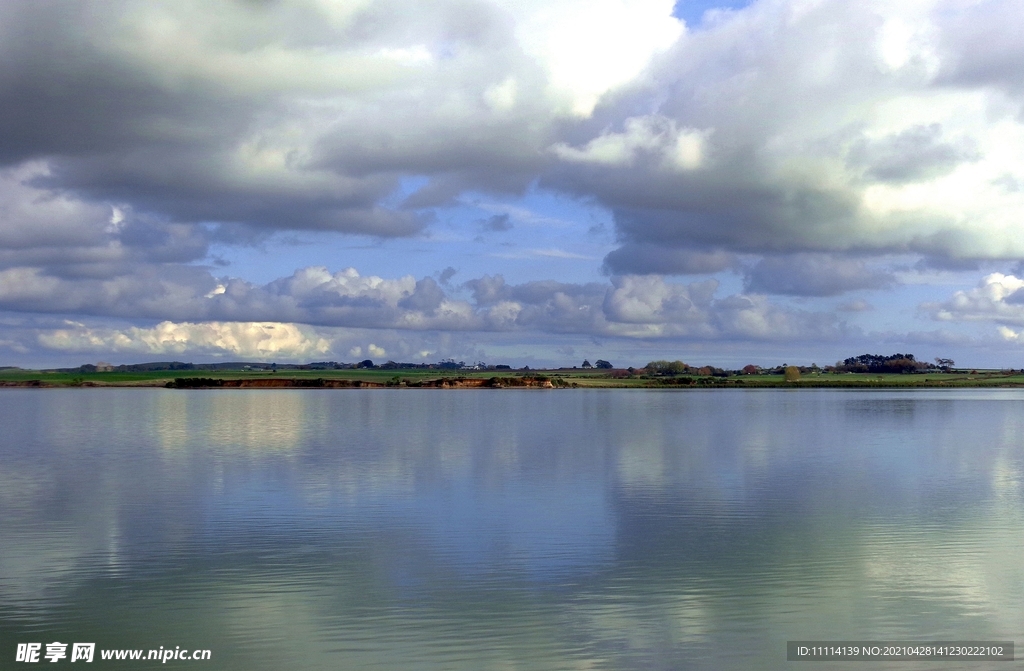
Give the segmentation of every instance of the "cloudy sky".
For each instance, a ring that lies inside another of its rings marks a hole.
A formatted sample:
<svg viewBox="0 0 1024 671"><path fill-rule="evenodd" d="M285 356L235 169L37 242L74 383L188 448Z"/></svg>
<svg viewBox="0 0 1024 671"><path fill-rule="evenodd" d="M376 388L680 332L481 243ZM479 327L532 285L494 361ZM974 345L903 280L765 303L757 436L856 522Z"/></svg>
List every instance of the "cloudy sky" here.
<svg viewBox="0 0 1024 671"><path fill-rule="evenodd" d="M0 365L53 366L105 360L436 361L443 358L520 365L571 365L601 357L626 367L665 357L715 365L820 363L868 352L950 357L970 366L1024 367L1024 12L1011 0L166 0L9 0L0 4Z"/></svg>

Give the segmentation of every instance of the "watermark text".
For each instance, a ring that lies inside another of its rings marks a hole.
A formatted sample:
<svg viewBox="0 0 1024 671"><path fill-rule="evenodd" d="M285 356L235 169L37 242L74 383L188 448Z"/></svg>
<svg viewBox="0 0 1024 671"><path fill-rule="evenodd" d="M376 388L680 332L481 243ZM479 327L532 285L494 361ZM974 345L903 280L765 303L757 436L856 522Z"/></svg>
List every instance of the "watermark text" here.
<svg viewBox="0 0 1024 671"><path fill-rule="evenodd" d="M79 662L92 663L97 656L96 643L66 643L56 641L44 644L40 642L18 643L15 654L15 662L34 663L44 662L55 663L66 660L72 663ZM149 660L164 663L170 661L203 661L211 659L213 653L208 649L190 649L177 646L173 648L161 646L153 649L100 649L97 654L100 660L127 661Z"/></svg>

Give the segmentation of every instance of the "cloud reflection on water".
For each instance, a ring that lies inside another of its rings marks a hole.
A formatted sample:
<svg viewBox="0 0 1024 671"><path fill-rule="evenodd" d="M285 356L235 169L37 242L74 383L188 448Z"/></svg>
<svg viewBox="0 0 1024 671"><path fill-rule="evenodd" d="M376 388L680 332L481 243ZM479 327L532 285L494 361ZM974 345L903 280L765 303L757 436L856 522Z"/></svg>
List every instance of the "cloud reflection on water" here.
<svg viewBox="0 0 1024 671"><path fill-rule="evenodd" d="M0 622L13 633L37 625L75 634L102 621L97 638L133 633L164 639L179 631L207 637L233 656L225 668L277 668L291 653L304 661L296 668L323 668L338 658L372 667L431 659L446 667L499 667L519 663L572 668L660 668L688 659L695 668L778 667L769 643L794 636L975 634L1021 638L1024 559L1020 393L760 392L321 391L17 390L0 392L0 421L9 428L0 451ZM745 652L732 658L714 653L737 635Z"/></svg>

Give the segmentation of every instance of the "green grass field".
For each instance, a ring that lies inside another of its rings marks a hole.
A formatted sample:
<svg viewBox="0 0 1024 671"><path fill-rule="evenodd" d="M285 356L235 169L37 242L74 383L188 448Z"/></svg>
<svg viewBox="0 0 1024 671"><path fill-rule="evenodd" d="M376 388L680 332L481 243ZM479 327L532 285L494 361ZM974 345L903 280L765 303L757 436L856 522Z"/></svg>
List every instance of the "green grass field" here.
<svg viewBox="0 0 1024 671"><path fill-rule="evenodd" d="M60 372L13 369L0 369L0 385L17 386L73 387L88 386L162 386L178 378L206 378L230 380L247 379L346 380L403 386L407 384L442 379L479 379L541 376L550 379L556 387L597 388L755 388L766 387L801 388L864 388L973 387L1024 386L1024 374L1001 371L982 371L917 374L841 374L828 373L806 374L797 382L786 382L782 375L739 375L724 377L685 375L658 377L631 375L623 371L572 369L517 371L469 371L426 369L371 369L251 371L179 370L136 372Z"/></svg>

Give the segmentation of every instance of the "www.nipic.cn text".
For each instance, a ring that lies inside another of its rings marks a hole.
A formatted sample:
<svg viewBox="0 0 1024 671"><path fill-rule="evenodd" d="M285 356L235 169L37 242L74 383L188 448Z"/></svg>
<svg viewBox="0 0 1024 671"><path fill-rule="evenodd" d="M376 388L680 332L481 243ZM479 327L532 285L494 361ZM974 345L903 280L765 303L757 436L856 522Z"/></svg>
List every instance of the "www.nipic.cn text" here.
<svg viewBox="0 0 1024 671"><path fill-rule="evenodd" d="M15 662L31 663L46 662L55 663L66 659L71 662L93 662L96 656L96 643L65 643L57 641L50 643L17 643ZM211 651L207 649L182 649L179 645L172 649L161 646L157 649L100 649L98 657L102 660L123 660L127 661L152 660L163 662L177 661L211 660Z"/></svg>

